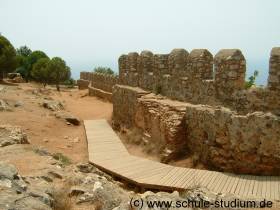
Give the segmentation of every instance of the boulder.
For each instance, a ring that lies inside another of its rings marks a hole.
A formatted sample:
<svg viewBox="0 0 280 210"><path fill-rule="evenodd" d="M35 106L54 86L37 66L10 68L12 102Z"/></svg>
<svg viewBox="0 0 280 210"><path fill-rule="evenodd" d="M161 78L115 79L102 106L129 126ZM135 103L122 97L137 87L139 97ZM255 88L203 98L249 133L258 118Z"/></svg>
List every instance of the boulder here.
<svg viewBox="0 0 280 210"><path fill-rule="evenodd" d="M70 113L63 111L59 111L55 113L56 118L63 119L67 122L74 125L80 125L80 120L76 117L74 116Z"/></svg>
<svg viewBox="0 0 280 210"><path fill-rule="evenodd" d="M64 109L64 107L62 103L58 101L50 100L44 100L42 104L43 107L51 110L52 111L59 111Z"/></svg>
<svg viewBox="0 0 280 210"><path fill-rule="evenodd" d="M11 126L7 125L0 125L0 147L2 147L15 144L29 144L28 140L27 139L27 135L18 127Z"/></svg>
<svg viewBox="0 0 280 210"><path fill-rule="evenodd" d="M9 103L4 100L0 99L0 111L12 111L12 109L10 105L8 104Z"/></svg>
<svg viewBox="0 0 280 210"><path fill-rule="evenodd" d="M17 173L18 175L17 169L13 165L5 163L1 161L0 164L0 179L6 178L7 179L12 180L16 178L17 178Z"/></svg>
<svg viewBox="0 0 280 210"><path fill-rule="evenodd" d="M32 186L34 184L29 185L24 181L18 173L17 169L12 165L4 162L0 162L0 210L28 210L32 209L37 210L51 210L52 202L52 198L47 194L43 191L45 190L38 186L38 190Z"/></svg>

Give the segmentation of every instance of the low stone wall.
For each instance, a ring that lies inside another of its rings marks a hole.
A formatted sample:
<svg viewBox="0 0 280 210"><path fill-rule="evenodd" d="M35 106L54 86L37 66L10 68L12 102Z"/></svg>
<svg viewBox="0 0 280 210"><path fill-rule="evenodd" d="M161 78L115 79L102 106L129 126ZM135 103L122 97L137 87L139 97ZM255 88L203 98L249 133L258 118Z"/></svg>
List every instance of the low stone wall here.
<svg viewBox="0 0 280 210"><path fill-rule="evenodd" d="M147 141L148 146L155 148L154 152L158 153L165 161L177 155L184 153L192 153L199 157L199 160L211 169L238 173L280 175L280 117L271 113L255 112L244 115L240 115L229 109L220 106L198 105L168 99L143 90L137 87L133 87L120 85L115 85L113 93L113 122L116 127L137 128L141 130L143 135L143 141Z"/></svg>
<svg viewBox="0 0 280 210"><path fill-rule="evenodd" d="M112 93L104 91L100 89L93 87L88 87L89 91L89 96L95 96L106 100L110 102L112 102Z"/></svg>
<svg viewBox="0 0 280 210"><path fill-rule="evenodd" d="M81 80L78 80L78 84L81 83L81 88L85 89L86 83L87 85L88 83L87 87L89 90L89 95L92 96L96 96L104 99L108 101L112 101L112 90L114 85L118 83L118 76L105 74L92 72L81 72L80 75Z"/></svg>
<svg viewBox="0 0 280 210"><path fill-rule="evenodd" d="M86 89L88 89L90 82L90 81L82 79L78 79L80 80L77 80L77 84L79 89L81 90Z"/></svg>
<svg viewBox="0 0 280 210"><path fill-rule="evenodd" d="M116 128L123 125L127 127L127 128L131 128L135 123L133 122L135 122L137 99L144 95L148 94L150 92L148 92L136 87L125 86L121 85L115 85L113 91L113 95L112 100L114 105L113 108L113 116Z"/></svg>

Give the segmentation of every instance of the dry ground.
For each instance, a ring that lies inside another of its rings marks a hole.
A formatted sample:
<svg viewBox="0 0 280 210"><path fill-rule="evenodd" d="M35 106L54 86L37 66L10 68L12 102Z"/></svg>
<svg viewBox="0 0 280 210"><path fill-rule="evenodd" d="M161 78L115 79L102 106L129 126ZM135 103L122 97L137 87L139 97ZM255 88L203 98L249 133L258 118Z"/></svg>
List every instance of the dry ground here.
<svg viewBox="0 0 280 210"><path fill-rule="evenodd" d="M36 95L36 89L41 86L34 84L21 84L17 87L8 87L6 92L0 92L0 98L6 100L11 104L13 104L19 101L23 102L23 105L19 107L15 107L13 111L9 112L0 112L0 124L9 124L15 126L20 126L28 136L29 142L33 145L41 146L47 149L51 152L59 152L64 154L70 158L74 163L86 161L88 160L87 147L83 125L78 126L68 125L62 120L55 118L52 111L44 108L39 104L42 102L43 98ZM82 91L75 89L66 89L60 92L51 89L51 91L47 91L42 97L50 97L56 100L63 102L66 110L70 112L82 120L87 119L96 119L105 118L110 120L112 111L112 104L99 100L94 97L90 97L86 96L87 90ZM30 160L35 165L36 161L29 157L22 158L20 154L14 156L14 163L17 165L21 172L25 173L30 170Z"/></svg>
<svg viewBox="0 0 280 210"><path fill-rule="evenodd" d="M13 104L19 101L23 102L23 106L17 107L11 112L0 112L0 124L9 124L19 126L27 133L29 142L33 145L41 146L47 149L51 152L58 152L63 154L70 158L74 163L88 161L88 155L87 146L84 128L82 124L79 126L68 125L63 121L56 118L50 110L43 108L40 104L44 99L44 97L50 97L55 100L63 102L65 109L82 120L95 119L104 119L111 120L112 110L112 104L94 97L89 97L87 94L88 90L68 89L64 88L61 92L57 92L55 88L49 87L41 93L39 97L35 92L42 88L39 84L28 84L21 84L17 87L8 87L8 91L0 93L0 99L6 100L10 103ZM155 155L145 153L142 148L134 144L129 144L124 139L126 138L121 138L130 153L138 156L157 161L159 161L159 157ZM32 160L32 157L27 157L23 158L19 155L14 157L16 159L12 162L17 165L21 172L27 173L34 166L26 165L26 163ZM186 167L194 167L190 158L186 159L170 162L171 165ZM199 165L194 168L203 168L203 166ZM35 164L37 160L33 160L35 169Z"/></svg>

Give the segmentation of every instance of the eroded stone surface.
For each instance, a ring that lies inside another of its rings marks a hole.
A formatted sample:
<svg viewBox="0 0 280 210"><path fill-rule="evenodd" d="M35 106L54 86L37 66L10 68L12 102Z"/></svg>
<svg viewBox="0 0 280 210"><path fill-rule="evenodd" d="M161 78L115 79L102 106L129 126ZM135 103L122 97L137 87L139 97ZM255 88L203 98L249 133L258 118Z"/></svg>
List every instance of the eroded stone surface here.
<svg viewBox="0 0 280 210"><path fill-rule="evenodd" d="M64 108L63 104L59 101L51 100L44 100L42 103L42 105L43 107L51 110L52 111L60 111L64 109Z"/></svg>
<svg viewBox="0 0 280 210"><path fill-rule="evenodd" d="M142 132L146 147L152 148L152 150L162 156L162 161L167 161L176 154L181 154L185 152L189 152L198 155L199 159L204 165L219 170L240 173L276 175L280 175L280 132L280 117L271 113L255 112L244 115L240 115L233 111L227 108L219 106L197 105L172 100L142 91L138 88L117 85L114 90L113 99L113 123L116 128L123 126L131 129L134 127L139 128ZM150 136L147 140L146 135Z"/></svg>
<svg viewBox="0 0 280 210"><path fill-rule="evenodd" d="M0 125L0 147L2 147L15 144L26 144L30 143L28 142L26 134L21 130L21 128L13 126L7 125Z"/></svg>

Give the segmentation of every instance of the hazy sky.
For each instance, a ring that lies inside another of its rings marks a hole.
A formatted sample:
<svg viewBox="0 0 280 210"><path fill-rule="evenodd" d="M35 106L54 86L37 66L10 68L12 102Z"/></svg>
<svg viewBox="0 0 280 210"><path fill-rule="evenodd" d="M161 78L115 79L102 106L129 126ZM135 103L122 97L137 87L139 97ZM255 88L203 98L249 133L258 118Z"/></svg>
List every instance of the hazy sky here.
<svg viewBox="0 0 280 210"><path fill-rule="evenodd" d="M258 80L259 83L265 83L267 79L268 63L270 50L274 46L280 46L280 0L142 0L30 0L0 0L0 32L5 36L17 47L27 45L33 50L44 50L50 57L57 56L62 57L72 69L73 75L77 78L79 72L85 70L91 70L96 66L108 66L117 71L117 60L120 55L132 51L140 51L147 49L157 53L168 53L174 48L184 48L190 51L196 48L207 48L214 54L224 48L240 48L248 61L247 69L248 74L256 69L262 70Z"/></svg>

